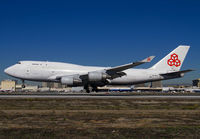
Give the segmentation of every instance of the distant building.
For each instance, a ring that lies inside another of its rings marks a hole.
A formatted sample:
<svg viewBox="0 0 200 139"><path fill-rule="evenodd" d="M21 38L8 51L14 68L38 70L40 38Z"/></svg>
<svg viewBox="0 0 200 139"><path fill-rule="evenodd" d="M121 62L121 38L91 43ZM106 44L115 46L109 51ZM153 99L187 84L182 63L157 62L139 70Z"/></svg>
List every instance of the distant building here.
<svg viewBox="0 0 200 139"><path fill-rule="evenodd" d="M24 91L29 91L34 92L38 91L38 86L25 86L27 87L21 89Z"/></svg>
<svg viewBox="0 0 200 139"><path fill-rule="evenodd" d="M63 84L61 84L62 88L68 88L67 85Z"/></svg>
<svg viewBox="0 0 200 139"><path fill-rule="evenodd" d="M199 87L200 89L200 77L199 79L193 80L193 86Z"/></svg>
<svg viewBox="0 0 200 139"><path fill-rule="evenodd" d="M9 80L5 80L1 82L1 90L10 91L16 91L16 81Z"/></svg>
<svg viewBox="0 0 200 139"><path fill-rule="evenodd" d="M162 87L162 81L154 81L156 82L151 82L150 87L153 88L158 88Z"/></svg>
<svg viewBox="0 0 200 139"><path fill-rule="evenodd" d="M42 87L45 88L65 88L65 86L64 86L60 83L46 82L42 82Z"/></svg>
<svg viewBox="0 0 200 139"><path fill-rule="evenodd" d="M52 87L52 83L50 82L42 82L42 87L44 88L48 88L46 87L51 88Z"/></svg>
<svg viewBox="0 0 200 139"><path fill-rule="evenodd" d="M53 83L53 88L62 88L62 87L61 83Z"/></svg>
<svg viewBox="0 0 200 139"><path fill-rule="evenodd" d="M42 82L42 87L47 87L48 85L48 83L46 82Z"/></svg>

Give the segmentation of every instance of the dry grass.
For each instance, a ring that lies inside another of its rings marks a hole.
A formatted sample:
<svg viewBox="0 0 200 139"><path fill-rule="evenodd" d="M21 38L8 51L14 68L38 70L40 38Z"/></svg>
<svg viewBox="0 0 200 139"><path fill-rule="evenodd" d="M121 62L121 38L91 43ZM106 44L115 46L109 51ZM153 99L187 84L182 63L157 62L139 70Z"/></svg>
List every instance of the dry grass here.
<svg viewBox="0 0 200 139"><path fill-rule="evenodd" d="M0 138L200 138L200 100L185 100L151 99L97 99L95 100L89 99L18 99L0 99Z"/></svg>

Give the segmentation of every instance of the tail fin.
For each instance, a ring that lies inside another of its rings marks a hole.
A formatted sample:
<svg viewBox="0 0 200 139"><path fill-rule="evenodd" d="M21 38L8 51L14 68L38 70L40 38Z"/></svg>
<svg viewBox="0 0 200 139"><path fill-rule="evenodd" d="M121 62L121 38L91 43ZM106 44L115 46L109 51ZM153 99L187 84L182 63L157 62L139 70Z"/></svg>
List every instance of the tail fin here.
<svg viewBox="0 0 200 139"><path fill-rule="evenodd" d="M190 47L191 46L185 46L181 45L179 46L166 56L152 67L151 68L151 69L155 69L156 70L168 72L173 71L179 71L182 65L185 58Z"/></svg>

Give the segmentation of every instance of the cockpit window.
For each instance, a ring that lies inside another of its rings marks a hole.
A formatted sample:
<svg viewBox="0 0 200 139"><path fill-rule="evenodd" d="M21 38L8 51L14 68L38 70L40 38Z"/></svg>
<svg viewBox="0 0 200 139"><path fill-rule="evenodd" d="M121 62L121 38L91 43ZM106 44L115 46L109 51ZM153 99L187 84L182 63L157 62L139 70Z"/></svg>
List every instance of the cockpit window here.
<svg viewBox="0 0 200 139"><path fill-rule="evenodd" d="M21 62L16 63L19 64L21 64Z"/></svg>

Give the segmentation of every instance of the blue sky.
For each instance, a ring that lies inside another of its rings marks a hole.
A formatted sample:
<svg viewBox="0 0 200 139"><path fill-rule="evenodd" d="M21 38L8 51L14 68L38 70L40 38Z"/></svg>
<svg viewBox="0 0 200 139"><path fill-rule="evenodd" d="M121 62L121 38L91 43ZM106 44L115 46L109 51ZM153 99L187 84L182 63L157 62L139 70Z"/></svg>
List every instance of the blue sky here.
<svg viewBox="0 0 200 139"><path fill-rule="evenodd" d="M167 83L191 83L191 79L199 78L199 72L200 66L199 62L200 40L200 1L194 0L171 0L163 1L159 0L121 1L116 0L114 1L105 0L89 1L80 1L76 0L72 1L46 1L42 0L26 1L17 0L15 1L0 1L0 80L8 77L3 73L3 69L15 63L20 60L34 60L57 61L66 62L84 65L114 66L140 60L149 55L157 55L152 63L137 67L140 68L147 68L154 64L176 47L181 44L190 45L191 48L182 68L183 69L195 69L195 71L186 75L185 78L168 81Z"/></svg>

